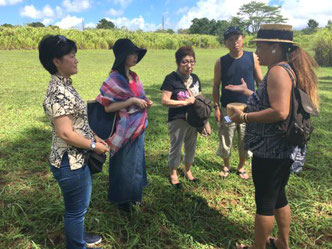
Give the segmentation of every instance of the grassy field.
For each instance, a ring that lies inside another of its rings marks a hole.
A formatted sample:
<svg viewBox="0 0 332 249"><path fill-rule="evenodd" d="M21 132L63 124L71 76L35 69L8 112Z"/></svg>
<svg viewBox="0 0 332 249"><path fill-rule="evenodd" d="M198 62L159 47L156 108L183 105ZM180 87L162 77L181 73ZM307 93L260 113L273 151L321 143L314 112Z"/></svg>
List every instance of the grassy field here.
<svg viewBox="0 0 332 249"><path fill-rule="evenodd" d="M182 178L184 189L178 192L169 185L167 178L167 159L169 144L167 132L167 108L160 106L161 93L159 89L165 75L175 69L174 50L150 50L141 63L134 68L143 82L147 94L155 103L149 114L149 126L146 133L146 154L149 185L144 191L144 201L142 207L129 216L121 212L107 202L108 169L94 177L92 199L86 219L87 230L103 235L103 248L233 248L236 242L251 243L253 238L253 221L255 210L253 182L240 180L233 172L227 179L218 178L218 174L222 160L215 155L218 144L216 124L211 116L213 135L208 138L199 137L193 172L202 181L198 186L191 185ZM49 170L48 157L50 150L51 135L49 123L43 114L42 103L49 79L49 74L40 66L37 51L0 51L0 225L0 249L15 248L19 249L34 248L64 248L63 221L64 206L61 193L55 180ZM291 248L332 248L332 179L331 175L332 163L332 68L320 68L318 72L320 83L321 113L319 117L314 119L315 130L308 146L307 160L304 171L298 176L292 174L287 190L292 212L292 218L290 240ZM106 78L114 59L111 50L86 50L78 52L79 66L79 74L73 77L75 87L85 100L94 99L102 82ZM197 64L195 70L203 84L203 93L211 98L214 61L226 50L197 50ZM237 163L237 153L233 153L231 161L234 170Z"/></svg>

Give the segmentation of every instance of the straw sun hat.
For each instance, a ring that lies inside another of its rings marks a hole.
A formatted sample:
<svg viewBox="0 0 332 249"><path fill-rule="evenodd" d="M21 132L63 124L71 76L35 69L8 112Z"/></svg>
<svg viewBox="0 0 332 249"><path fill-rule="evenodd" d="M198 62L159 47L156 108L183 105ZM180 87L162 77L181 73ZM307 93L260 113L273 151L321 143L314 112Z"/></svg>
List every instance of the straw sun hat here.
<svg viewBox="0 0 332 249"><path fill-rule="evenodd" d="M272 42L289 43L293 44L293 34L292 27L291 25L281 24L260 24L260 29L257 34L257 38L251 41L254 42Z"/></svg>

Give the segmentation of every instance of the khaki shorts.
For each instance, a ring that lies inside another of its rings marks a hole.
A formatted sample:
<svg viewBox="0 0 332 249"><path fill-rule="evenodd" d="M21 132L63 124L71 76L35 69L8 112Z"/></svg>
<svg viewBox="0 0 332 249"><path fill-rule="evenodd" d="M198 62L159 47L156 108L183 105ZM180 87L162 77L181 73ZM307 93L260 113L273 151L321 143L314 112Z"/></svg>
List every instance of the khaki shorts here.
<svg viewBox="0 0 332 249"><path fill-rule="evenodd" d="M244 150L244 138L246 126L247 125L243 123L241 124L237 124L233 122L229 124L225 123L222 119L218 125L219 127L219 147L217 151L217 155L221 156L223 158L229 158L231 155L231 150L235 133L236 130L238 134L238 143L239 157L242 158L247 159L251 157L252 157L252 152L247 150ZM227 116L226 110L227 109L222 107L221 110L223 116Z"/></svg>

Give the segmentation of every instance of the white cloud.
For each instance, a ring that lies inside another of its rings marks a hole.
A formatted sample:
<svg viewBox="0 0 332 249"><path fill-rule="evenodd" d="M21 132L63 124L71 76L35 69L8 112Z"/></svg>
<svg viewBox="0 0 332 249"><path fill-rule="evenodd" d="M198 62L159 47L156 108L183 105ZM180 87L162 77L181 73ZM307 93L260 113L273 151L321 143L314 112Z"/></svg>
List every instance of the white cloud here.
<svg viewBox="0 0 332 249"><path fill-rule="evenodd" d="M0 6L13 5L17 4L18 3L25 1L23 0L0 0Z"/></svg>
<svg viewBox="0 0 332 249"><path fill-rule="evenodd" d="M251 2L251 0L236 0L238 1L230 0L199 0L196 5L188 10L187 13L180 20L175 26L175 29L189 28L191 24L191 20L195 18L203 18L205 17L210 19L221 20L228 20L232 16L236 16L239 9L242 5ZM259 1L267 4L270 0L261 0Z"/></svg>
<svg viewBox="0 0 332 249"><path fill-rule="evenodd" d="M110 16L121 16L123 14L123 10L116 10L112 8L107 12Z"/></svg>
<svg viewBox="0 0 332 249"><path fill-rule="evenodd" d="M80 12L89 9L91 7L91 3L90 0L64 0L62 3L62 4L66 9L69 12Z"/></svg>
<svg viewBox="0 0 332 249"><path fill-rule="evenodd" d="M51 18L44 18L41 22L46 26L51 25L49 24L53 23L54 20Z"/></svg>
<svg viewBox="0 0 332 249"><path fill-rule="evenodd" d="M54 17L54 12L52 8L48 5L44 6L44 7L42 11L43 16L46 17Z"/></svg>
<svg viewBox="0 0 332 249"><path fill-rule="evenodd" d="M97 24L92 22L86 24L84 24L85 28L96 28Z"/></svg>
<svg viewBox="0 0 332 249"><path fill-rule="evenodd" d="M330 18L332 20L332 5L330 0L314 0L316 1L308 0L284 0L282 7L282 15L288 18L288 23L292 25L294 29L301 29L306 27L309 19L315 19L319 24L319 26L325 26Z"/></svg>
<svg viewBox="0 0 332 249"><path fill-rule="evenodd" d="M61 18L63 15L63 11L61 7L57 6L56 6L55 10L57 17Z"/></svg>
<svg viewBox="0 0 332 249"><path fill-rule="evenodd" d="M38 19L47 18L49 19L54 17L55 15L53 9L48 5L44 6L42 10L38 10L33 6L35 5L27 5L21 10L20 15L34 19Z"/></svg>
<svg viewBox="0 0 332 249"><path fill-rule="evenodd" d="M22 16L29 17L35 19L36 19L40 18L41 12L36 9L33 5L29 5L25 6L21 11L20 14Z"/></svg>
<svg viewBox="0 0 332 249"><path fill-rule="evenodd" d="M332 7L331 0L285 0L277 2L281 5L281 14L288 19L287 23L291 24L296 29L300 29L306 27L309 19L315 19L321 26L325 26L328 20L332 18ZM236 16L241 6L250 2L252 0L198 0L197 4L193 7L187 10L187 12L175 26L176 29L185 28L189 28L191 24L191 20L195 18L201 18L205 17L210 19L223 20L228 20L232 16ZM269 3L269 0L260 0L260 2ZM184 11L186 9L179 9L178 12Z"/></svg>
<svg viewBox="0 0 332 249"><path fill-rule="evenodd" d="M106 18L106 19L111 21L119 28L125 27L130 30L137 30L139 29L145 31L153 31L161 27L159 25L148 23L147 24L142 16L140 16L137 18L129 19L125 17L120 17L116 19L112 19Z"/></svg>
<svg viewBox="0 0 332 249"><path fill-rule="evenodd" d="M79 17L67 15L66 17L65 17L60 21L54 24L57 26L61 28L62 29L67 29L71 28L82 29L82 24L83 18L79 18Z"/></svg>
<svg viewBox="0 0 332 249"><path fill-rule="evenodd" d="M133 0L114 0L114 3L117 4L121 5L122 8L126 8L132 1Z"/></svg>

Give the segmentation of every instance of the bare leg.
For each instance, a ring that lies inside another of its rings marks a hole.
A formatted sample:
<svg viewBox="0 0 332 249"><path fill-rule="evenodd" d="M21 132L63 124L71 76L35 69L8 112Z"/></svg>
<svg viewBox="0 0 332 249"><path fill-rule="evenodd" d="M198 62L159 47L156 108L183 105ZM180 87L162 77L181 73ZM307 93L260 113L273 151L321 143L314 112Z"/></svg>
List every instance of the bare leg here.
<svg viewBox="0 0 332 249"><path fill-rule="evenodd" d="M188 180L193 180L194 178L193 176L190 167L191 169L191 163L186 163L185 161L185 175Z"/></svg>
<svg viewBox="0 0 332 249"><path fill-rule="evenodd" d="M289 205L285 205L287 206L275 210L275 216L278 227L278 237L275 241L275 244L278 249L289 249L289 239L290 225L291 211Z"/></svg>
<svg viewBox="0 0 332 249"><path fill-rule="evenodd" d="M274 216L267 216L256 214L255 221L255 239L254 244L252 248L257 249L265 249L266 247L266 242L268 238L272 231L273 227L274 220Z"/></svg>

